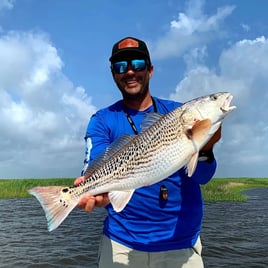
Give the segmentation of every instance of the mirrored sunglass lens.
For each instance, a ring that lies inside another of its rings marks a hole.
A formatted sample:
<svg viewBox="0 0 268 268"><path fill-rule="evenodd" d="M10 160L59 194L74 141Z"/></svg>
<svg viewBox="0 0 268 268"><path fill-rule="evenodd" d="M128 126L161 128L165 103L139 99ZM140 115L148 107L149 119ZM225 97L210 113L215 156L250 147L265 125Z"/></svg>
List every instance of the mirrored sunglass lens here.
<svg viewBox="0 0 268 268"><path fill-rule="evenodd" d="M134 71L143 71L145 69L146 65L146 64L145 60L140 60L136 59L138 60L132 60L131 63L132 67Z"/></svg>
<svg viewBox="0 0 268 268"><path fill-rule="evenodd" d="M127 61L120 61L122 62L117 62L113 64L113 68L115 72L121 74L126 72L128 64Z"/></svg>
<svg viewBox="0 0 268 268"><path fill-rule="evenodd" d="M146 67L146 61L143 59L135 59L128 62L129 61L122 61L113 63L113 69L115 73L122 74L127 72L129 62L131 64L131 69L132 67L133 71L143 71Z"/></svg>

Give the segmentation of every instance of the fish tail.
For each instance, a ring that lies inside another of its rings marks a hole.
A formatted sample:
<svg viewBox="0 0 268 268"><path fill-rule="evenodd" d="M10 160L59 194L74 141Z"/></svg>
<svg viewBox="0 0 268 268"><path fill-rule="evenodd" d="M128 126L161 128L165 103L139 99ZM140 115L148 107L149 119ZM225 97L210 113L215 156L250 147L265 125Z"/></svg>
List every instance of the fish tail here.
<svg viewBox="0 0 268 268"><path fill-rule="evenodd" d="M70 213L78 203L78 199L72 198L72 196L69 192L69 188L60 186L46 186L42 187L35 187L27 191L36 197L40 203L45 212L46 217L48 225L48 231L52 231L58 227Z"/></svg>

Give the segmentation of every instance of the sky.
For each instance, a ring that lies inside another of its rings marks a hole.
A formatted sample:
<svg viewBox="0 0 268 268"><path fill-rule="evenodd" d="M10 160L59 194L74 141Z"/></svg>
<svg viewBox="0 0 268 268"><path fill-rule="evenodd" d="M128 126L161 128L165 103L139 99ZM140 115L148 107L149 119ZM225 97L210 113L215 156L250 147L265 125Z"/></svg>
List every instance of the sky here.
<svg viewBox="0 0 268 268"><path fill-rule="evenodd" d="M268 19L267 15L268 5L266 0L253 1L235 0L192 0L188 1L178 0L157 1L157 0L116 1L102 0L48 0L44 1L30 0L0 0L0 178L42 178L75 177L79 176L83 166L84 152L84 136L89 119L94 112L117 101L121 96L113 81L108 60L113 44L124 37L131 36L143 39L148 45L154 67L154 74L150 82L150 90L154 96L183 102L200 96L222 91L229 91L234 97L232 104L237 106L237 110L228 116L223 124L221 141L215 145L214 150L218 165L215 177L268 177Z"/></svg>

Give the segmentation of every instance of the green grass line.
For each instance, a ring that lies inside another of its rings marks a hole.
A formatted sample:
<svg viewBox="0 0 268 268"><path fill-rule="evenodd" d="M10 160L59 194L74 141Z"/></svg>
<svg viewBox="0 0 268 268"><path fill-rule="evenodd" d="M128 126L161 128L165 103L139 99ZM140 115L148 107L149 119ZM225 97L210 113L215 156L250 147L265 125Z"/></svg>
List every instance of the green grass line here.
<svg viewBox="0 0 268 268"><path fill-rule="evenodd" d="M224 179L223 178L219 179L212 179L208 184L200 186L202 190L203 196L205 201L244 201L248 198L242 192L248 189L263 187L268 187L268 178L228 178ZM36 186L59 185L63 185L68 186L73 184L74 178L61 178L59 179L0 179L0 198L19 198L30 197L27 191L29 189Z"/></svg>
<svg viewBox="0 0 268 268"><path fill-rule="evenodd" d="M26 192L31 188L37 186L59 185L65 185L69 186L73 184L74 180L74 178L62 178L58 179L0 179L0 199L5 198L21 198L28 197L32 196Z"/></svg>
<svg viewBox="0 0 268 268"><path fill-rule="evenodd" d="M205 201L246 201L247 197L242 193L246 190L250 189L268 187L268 178L231 178L225 179L215 179L211 180L208 184L200 186L202 190L203 196Z"/></svg>

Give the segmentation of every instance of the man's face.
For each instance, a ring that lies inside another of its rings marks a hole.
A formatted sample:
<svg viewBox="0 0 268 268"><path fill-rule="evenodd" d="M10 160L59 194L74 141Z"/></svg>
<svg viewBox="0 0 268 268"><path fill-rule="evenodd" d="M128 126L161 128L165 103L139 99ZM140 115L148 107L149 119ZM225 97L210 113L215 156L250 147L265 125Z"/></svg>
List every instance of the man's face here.
<svg viewBox="0 0 268 268"><path fill-rule="evenodd" d="M138 57L130 57L132 58L122 59L118 60L117 63L124 62L126 66L123 66L123 73L118 73L119 68L117 69L112 67L113 75L114 80L122 94L125 99L136 99L142 96L146 95L149 89L149 81L152 76L153 72L153 66L148 66L145 60ZM145 62L145 67L143 68L142 60Z"/></svg>

